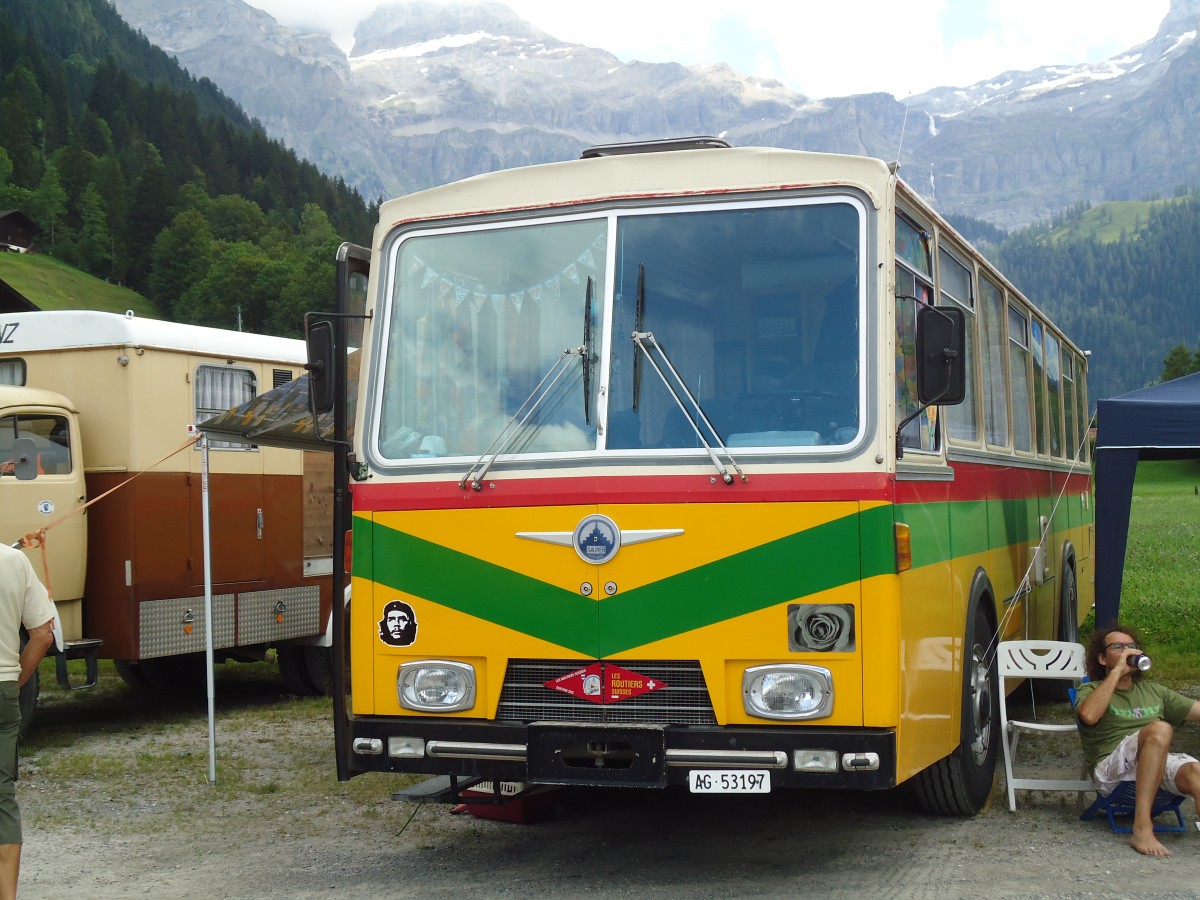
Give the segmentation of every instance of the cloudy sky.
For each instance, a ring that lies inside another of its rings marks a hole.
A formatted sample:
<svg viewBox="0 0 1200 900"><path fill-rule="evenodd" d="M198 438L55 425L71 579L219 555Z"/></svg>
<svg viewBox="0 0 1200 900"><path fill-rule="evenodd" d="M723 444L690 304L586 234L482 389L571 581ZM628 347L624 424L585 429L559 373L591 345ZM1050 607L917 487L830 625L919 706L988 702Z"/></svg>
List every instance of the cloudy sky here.
<svg viewBox="0 0 1200 900"><path fill-rule="evenodd" d="M621 59L692 64L724 62L743 72L777 78L798 92L817 98L880 91L902 97L942 85L965 86L1012 69L1101 61L1152 37L1169 9L1169 0L782 0L604 0L507 0L507 5L532 24L559 39L606 49ZM353 25L387 0L245 0L293 29L328 32L347 52L351 48Z"/></svg>

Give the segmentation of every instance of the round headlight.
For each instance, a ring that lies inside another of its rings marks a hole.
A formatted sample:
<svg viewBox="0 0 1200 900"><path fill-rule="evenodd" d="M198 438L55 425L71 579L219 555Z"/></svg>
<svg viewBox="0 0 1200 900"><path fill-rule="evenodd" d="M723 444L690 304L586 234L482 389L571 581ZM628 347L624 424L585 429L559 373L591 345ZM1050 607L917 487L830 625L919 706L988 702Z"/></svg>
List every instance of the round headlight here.
<svg viewBox="0 0 1200 900"><path fill-rule="evenodd" d="M441 661L422 661L402 664L399 669L397 686L400 705L408 709L431 712L444 712L468 709L474 705L475 679L473 667L465 664Z"/></svg>
<svg viewBox="0 0 1200 900"><path fill-rule="evenodd" d="M833 700L832 679L828 670L819 667L799 665L756 666L745 671L743 682L744 708L748 714L765 718L794 719L823 717L831 713Z"/></svg>

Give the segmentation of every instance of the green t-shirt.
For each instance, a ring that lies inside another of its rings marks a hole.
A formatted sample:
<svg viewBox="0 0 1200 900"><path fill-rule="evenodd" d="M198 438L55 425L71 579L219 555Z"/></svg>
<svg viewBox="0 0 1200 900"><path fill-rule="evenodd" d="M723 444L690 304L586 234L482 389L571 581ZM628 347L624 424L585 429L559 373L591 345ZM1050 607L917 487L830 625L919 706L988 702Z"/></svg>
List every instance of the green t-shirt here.
<svg viewBox="0 0 1200 900"><path fill-rule="evenodd" d="M1159 684L1145 680L1134 683L1127 691L1115 690L1105 715L1093 726L1078 722L1084 753L1090 767L1094 767L1099 761L1113 751L1124 737L1139 730L1151 721L1164 720L1175 726L1181 725L1192 708L1193 700ZM1095 688L1099 682L1086 682L1077 689L1076 703L1077 708Z"/></svg>

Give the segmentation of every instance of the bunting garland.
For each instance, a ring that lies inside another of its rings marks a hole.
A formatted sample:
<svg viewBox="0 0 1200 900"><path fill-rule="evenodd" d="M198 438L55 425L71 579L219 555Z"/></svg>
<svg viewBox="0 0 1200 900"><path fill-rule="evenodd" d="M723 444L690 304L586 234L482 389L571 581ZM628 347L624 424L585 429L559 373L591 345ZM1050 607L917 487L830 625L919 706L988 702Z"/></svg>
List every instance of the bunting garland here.
<svg viewBox="0 0 1200 900"><path fill-rule="evenodd" d="M509 302L519 314L527 297L539 308L545 298L561 298L563 278L576 285L582 284L581 268L598 271L594 251L603 254L606 243L606 234L601 234L573 260L549 278L517 290L501 293L488 293L476 290L462 278L443 274L415 254L405 268L404 277L408 279L420 274L420 288L425 289L436 283L435 298L444 304L452 296L453 307L458 308L470 298L474 311L479 312L489 300L499 315Z"/></svg>

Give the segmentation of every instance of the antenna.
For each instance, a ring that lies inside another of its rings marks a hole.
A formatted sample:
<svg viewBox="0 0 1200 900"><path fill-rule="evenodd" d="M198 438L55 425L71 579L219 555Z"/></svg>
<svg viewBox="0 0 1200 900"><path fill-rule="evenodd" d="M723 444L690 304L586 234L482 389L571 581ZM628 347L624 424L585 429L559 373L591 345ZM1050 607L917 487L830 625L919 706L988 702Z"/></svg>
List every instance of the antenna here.
<svg viewBox="0 0 1200 900"><path fill-rule="evenodd" d="M901 152L906 129L906 126L910 105L906 100L904 115L902 122L902 128L895 157L897 170L899 169L900 157Z"/></svg>

